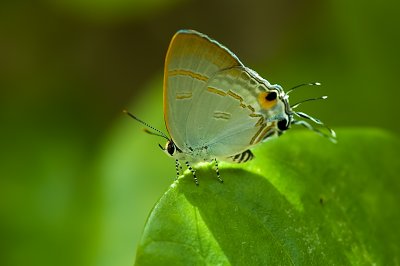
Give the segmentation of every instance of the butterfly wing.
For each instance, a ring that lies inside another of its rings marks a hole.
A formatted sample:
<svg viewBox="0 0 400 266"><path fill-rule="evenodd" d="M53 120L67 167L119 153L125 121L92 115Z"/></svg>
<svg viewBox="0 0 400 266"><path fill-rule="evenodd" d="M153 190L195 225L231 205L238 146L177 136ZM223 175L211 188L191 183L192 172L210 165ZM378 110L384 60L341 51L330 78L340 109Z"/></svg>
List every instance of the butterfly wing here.
<svg viewBox="0 0 400 266"><path fill-rule="evenodd" d="M167 130L178 147L186 152L199 148L208 148L207 153L218 158L232 156L242 152L252 145L260 141L267 132L269 126L263 115L257 112L260 108L256 98L260 89L265 91L269 83L262 79L253 71L245 67L233 53L217 42L198 32L189 30L184 30L176 33L171 42L167 53L164 74L164 113Z"/></svg>
<svg viewBox="0 0 400 266"><path fill-rule="evenodd" d="M169 133L178 147L182 147L187 138L185 131L188 118L189 110L192 106L193 102L204 89L208 80L217 72L223 69L241 65L240 61L235 57L226 49L221 48L219 44L210 40L207 36L192 30L181 30L174 35L169 46L165 61L164 78L164 116L167 129Z"/></svg>
<svg viewBox="0 0 400 266"><path fill-rule="evenodd" d="M242 67L234 67L217 72L207 83L207 87L203 89L196 99L189 112L186 128L187 143L194 147L202 147L207 146L209 153L218 158L222 158L239 154L261 141L265 136L274 130L275 126L275 122L271 122L267 120L268 117L258 102L258 96L261 92L269 90L263 80L258 80L256 76L248 68Z"/></svg>

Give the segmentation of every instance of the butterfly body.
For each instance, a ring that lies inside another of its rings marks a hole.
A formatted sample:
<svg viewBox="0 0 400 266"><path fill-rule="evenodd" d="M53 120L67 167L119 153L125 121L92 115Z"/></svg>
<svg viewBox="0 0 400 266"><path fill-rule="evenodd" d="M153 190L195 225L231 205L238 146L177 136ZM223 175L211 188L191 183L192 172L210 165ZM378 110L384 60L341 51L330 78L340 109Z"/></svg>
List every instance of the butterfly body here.
<svg viewBox="0 0 400 266"><path fill-rule="evenodd" d="M207 161L215 158L223 160L244 152L261 141L276 135L280 132L277 126L277 121L285 120L286 125L290 124L291 117L287 97L279 85L272 85L254 71L244 66L235 55L223 46L205 35L191 30L181 30L173 37L166 56L164 76L164 112L166 125L176 149L172 156L179 160L187 160L191 162ZM274 94L270 100L265 99L270 93Z"/></svg>
<svg viewBox="0 0 400 266"><path fill-rule="evenodd" d="M334 131L325 126L321 121L304 113L292 110L304 102L328 98L325 96L308 99L290 106L288 93L304 85L319 85L319 83L309 83L296 86L285 93L281 86L271 84L256 72L242 64L238 57L223 45L203 34L193 30L180 30L173 36L168 49L165 61L163 88L164 120L170 137L127 112L133 118L157 132L151 134L160 136L168 140L163 150L176 160L176 169L178 178L181 169L180 162L184 162L193 175L196 185L198 181L194 170L190 164L206 161L214 161L218 179L222 182L218 168L218 159L236 163L246 162L254 157L250 149L259 143L280 135L292 125L298 124L330 139L335 142L336 136ZM330 136L315 128L305 121L294 119L294 115L300 118L306 119L323 126L330 131Z"/></svg>

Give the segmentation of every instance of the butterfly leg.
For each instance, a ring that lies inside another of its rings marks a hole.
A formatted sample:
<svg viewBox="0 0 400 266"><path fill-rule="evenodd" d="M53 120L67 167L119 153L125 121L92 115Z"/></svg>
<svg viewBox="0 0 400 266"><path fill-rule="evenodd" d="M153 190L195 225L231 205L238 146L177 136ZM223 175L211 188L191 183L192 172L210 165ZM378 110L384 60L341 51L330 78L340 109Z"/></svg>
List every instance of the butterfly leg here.
<svg viewBox="0 0 400 266"><path fill-rule="evenodd" d="M216 157L215 159L214 157L215 165L216 168L215 168L218 180L222 183L224 182L220 176L218 164Z"/></svg>
<svg viewBox="0 0 400 266"><path fill-rule="evenodd" d="M185 162L188 169L192 172L193 176L196 186L197 186L199 185L198 180L196 176L195 171L190 165L188 161Z"/></svg>
<svg viewBox="0 0 400 266"><path fill-rule="evenodd" d="M183 170L182 169L182 167L179 162L177 158L175 161L176 171L176 176L175 180L177 180L181 173L181 171L179 169Z"/></svg>

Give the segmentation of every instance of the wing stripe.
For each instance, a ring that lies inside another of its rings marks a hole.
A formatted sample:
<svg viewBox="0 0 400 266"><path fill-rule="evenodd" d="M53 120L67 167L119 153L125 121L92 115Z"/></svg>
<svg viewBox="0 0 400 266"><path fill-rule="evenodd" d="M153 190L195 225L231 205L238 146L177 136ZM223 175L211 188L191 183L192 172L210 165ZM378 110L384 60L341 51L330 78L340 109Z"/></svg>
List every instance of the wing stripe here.
<svg viewBox="0 0 400 266"><path fill-rule="evenodd" d="M264 122L264 117L261 116L259 120L258 121L255 126L258 127L256 126L261 126Z"/></svg>
<svg viewBox="0 0 400 266"><path fill-rule="evenodd" d="M183 99L188 99L192 98L192 93L190 92L182 92L180 93L176 93L176 99L180 100Z"/></svg>
<svg viewBox="0 0 400 266"><path fill-rule="evenodd" d="M266 126L266 124L262 124L258 131L256 133L252 138L250 142L250 145L253 145L257 137L263 130Z"/></svg>
<svg viewBox="0 0 400 266"><path fill-rule="evenodd" d="M214 93L222 96L226 96L227 94L227 93L221 90L215 89L217 88L209 87L208 86L207 91L208 91L212 93Z"/></svg>
<svg viewBox="0 0 400 266"><path fill-rule="evenodd" d="M255 110L251 105L250 105L247 106L254 114Z"/></svg>
<svg viewBox="0 0 400 266"><path fill-rule="evenodd" d="M275 127L275 123L272 123L272 124L264 129L257 138L256 140L256 144L257 143L264 139L264 138L268 132L270 132L271 129Z"/></svg>
<svg viewBox="0 0 400 266"><path fill-rule="evenodd" d="M252 145L256 143L257 143L263 139L263 138L268 132L271 129L275 126L273 122L272 124L266 127L266 124L263 124L260 129L253 137L250 143Z"/></svg>
<svg viewBox="0 0 400 266"><path fill-rule="evenodd" d="M168 73L169 77L181 75L185 76L189 76L195 79L200 80L206 82L210 79L209 78L200 74L188 70L178 69L176 70L172 70L168 71Z"/></svg>
<svg viewBox="0 0 400 266"><path fill-rule="evenodd" d="M231 114L226 112L216 111L214 113L214 118L221 119L229 120L231 116Z"/></svg>
<svg viewBox="0 0 400 266"><path fill-rule="evenodd" d="M242 103L243 102L243 98L237 94L233 92L230 90L227 92L228 95L238 100Z"/></svg>

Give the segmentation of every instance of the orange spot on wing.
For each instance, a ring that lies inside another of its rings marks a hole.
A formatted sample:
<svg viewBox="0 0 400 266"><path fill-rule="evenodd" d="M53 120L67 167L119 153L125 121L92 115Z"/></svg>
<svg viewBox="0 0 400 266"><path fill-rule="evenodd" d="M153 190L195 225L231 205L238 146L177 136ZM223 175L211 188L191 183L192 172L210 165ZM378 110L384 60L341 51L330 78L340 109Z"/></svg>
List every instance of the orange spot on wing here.
<svg viewBox="0 0 400 266"><path fill-rule="evenodd" d="M260 106L264 109L270 109L276 105L277 101L277 99L271 100L267 100L266 97L268 94L268 92L262 92L258 95L258 99Z"/></svg>

